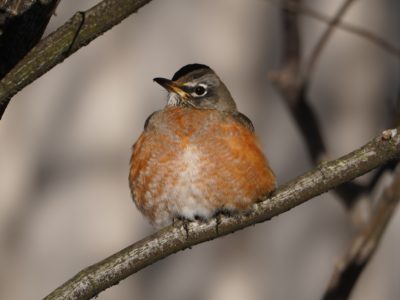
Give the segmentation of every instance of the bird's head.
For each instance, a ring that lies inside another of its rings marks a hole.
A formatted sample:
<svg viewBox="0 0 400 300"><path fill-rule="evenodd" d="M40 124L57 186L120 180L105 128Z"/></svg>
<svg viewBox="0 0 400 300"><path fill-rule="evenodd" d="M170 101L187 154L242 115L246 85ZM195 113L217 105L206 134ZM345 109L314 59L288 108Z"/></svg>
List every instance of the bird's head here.
<svg viewBox="0 0 400 300"><path fill-rule="evenodd" d="M200 64L190 64L183 67L176 72L171 80L163 78L154 78L154 81L164 87L168 92L168 97L167 106L179 106L190 107L200 109L213 109L225 112L232 112L237 110L236 105L229 91L214 71L208 66Z"/></svg>

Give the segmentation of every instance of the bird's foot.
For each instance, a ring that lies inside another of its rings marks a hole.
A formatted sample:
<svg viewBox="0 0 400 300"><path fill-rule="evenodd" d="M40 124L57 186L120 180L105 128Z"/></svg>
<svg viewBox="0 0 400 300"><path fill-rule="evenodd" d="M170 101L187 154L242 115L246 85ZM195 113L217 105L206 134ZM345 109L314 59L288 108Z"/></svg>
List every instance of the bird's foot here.
<svg viewBox="0 0 400 300"><path fill-rule="evenodd" d="M173 216L172 223L173 227L178 227L178 228L182 226L185 231L186 235L186 239L189 239L189 226L190 220L182 216L175 216L174 218Z"/></svg>
<svg viewBox="0 0 400 300"><path fill-rule="evenodd" d="M214 216L216 220L216 225L215 227L216 233L218 236L220 232L219 230L219 226L220 226L222 222L222 218L225 217L231 217L235 215L235 213L234 211L223 208L222 208L218 210L218 211Z"/></svg>

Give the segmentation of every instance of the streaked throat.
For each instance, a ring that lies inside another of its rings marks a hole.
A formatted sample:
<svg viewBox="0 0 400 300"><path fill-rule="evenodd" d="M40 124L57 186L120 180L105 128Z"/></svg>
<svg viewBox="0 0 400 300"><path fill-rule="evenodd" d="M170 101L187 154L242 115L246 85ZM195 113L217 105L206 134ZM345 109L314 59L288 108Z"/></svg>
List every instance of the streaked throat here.
<svg viewBox="0 0 400 300"><path fill-rule="evenodd" d="M173 92L169 92L168 95L167 102L167 106L177 106L181 104L182 103L182 99L181 98L177 93Z"/></svg>

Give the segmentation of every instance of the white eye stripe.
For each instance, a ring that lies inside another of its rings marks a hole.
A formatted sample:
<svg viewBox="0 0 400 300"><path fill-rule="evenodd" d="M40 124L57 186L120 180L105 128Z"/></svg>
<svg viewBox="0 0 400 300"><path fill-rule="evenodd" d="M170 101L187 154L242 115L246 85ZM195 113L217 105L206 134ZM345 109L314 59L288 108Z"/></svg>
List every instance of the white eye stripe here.
<svg viewBox="0 0 400 300"><path fill-rule="evenodd" d="M207 89L208 87L208 85L204 83L192 82L186 82L188 83L184 83L183 86L188 87L192 87L201 86Z"/></svg>
<svg viewBox="0 0 400 300"><path fill-rule="evenodd" d="M188 83L184 83L183 85L189 87L193 87L198 85L198 83L196 82L186 82Z"/></svg>

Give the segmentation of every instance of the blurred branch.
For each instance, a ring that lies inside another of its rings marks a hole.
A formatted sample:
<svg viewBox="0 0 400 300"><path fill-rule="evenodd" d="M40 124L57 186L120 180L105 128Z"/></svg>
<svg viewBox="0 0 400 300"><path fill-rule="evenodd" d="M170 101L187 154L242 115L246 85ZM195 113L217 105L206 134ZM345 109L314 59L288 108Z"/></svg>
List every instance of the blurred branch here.
<svg viewBox="0 0 400 300"><path fill-rule="evenodd" d="M284 45L283 66L278 70L274 71L269 74L269 78L281 93L299 127L307 146L310 157L315 165L326 156L326 145L322 134L320 128L317 116L309 102L307 93L313 70L323 48L326 44L334 29L346 11L355 0L346 0L342 5L336 14L330 25L321 36L311 55L309 62L306 66L303 73L300 68L301 62L301 41L299 35L298 14L292 9L288 9L286 2L280 2L282 4L283 40ZM344 205L348 208L353 208L356 201L360 195L371 190L375 185L379 178L375 176L367 185L361 185L354 182L347 182L335 189L335 193L341 198ZM302 7L302 0L295 0L290 2L293 6ZM391 164L381 166L381 170L377 174L381 175ZM360 218L354 217L354 221Z"/></svg>
<svg viewBox="0 0 400 300"><path fill-rule="evenodd" d="M152 0L104 0L85 12L78 12L67 22L47 37L42 40L0 81L0 119L13 96L19 91L30 83L35 80L76 51L90 42L114 26Z"/></svg>
<svg viewBox="0 0 400 300"><path fill-rule="evenodd" d="M305 140L311 160L315 163L319 161L321 156L327 151L316 115L306 98L306 88L301 86L301 71L300 67L301 61L301 43L299 34L298 17L297 13L290 11L283 7L282 14L282 26L284 31L283 36L283 65L280 69L270 73L269 78L275 85L282 95L300 129L302 135ZM301 0L296 0L296 4L301 5Z"/></svg>
<svg viewBox="0 0 400 300"><path fill-rule="evenodd" d="M17 64L18 61L40 40L49 21L54 11L58 5L59 0L49 0L45 1L35 0L13 0L15 1L0 0L0 79Z"/></svg>
<svg viewBox="0 0 400 300"><path fill-rule="evenodd" d="M365 39L391 54L396 56L400 59L400 49L388 41L372 32L358 26L347 23L343 21L339 20L336 27ZM276 3L280 3L284 5L286 9L295 12L300 13L318 20L328 24L332 21L330 17L311 8L303 4L301 5L292 0L268 0Z"/></svg>
<svg viewBox="0 0 400 300"><path fill-rule="evenodd" d="M325 144L319 128L316 116L307 101L307 93L316 64L325 45L344 14L354 1L347 0L342 5L333 19L329 22L329 26L322 35L312 52L309 61L306 65L304 71L301 76L299 67L301 61L299 31L297 21L293 11L284 6L283 15L283 22L285 47L284 64L281 69L271 74L270 78L281 92L304 136L312 159L316 164L325 152ZM386 193L374 213L369 219L366 227L355 239L348 252L337 267L325 296L324 299L347 299L353 287L375 250L384 231L385 227L393 212L397 203L394 199L400 195L394 195L390 198ZM348 208L352 208L361 194L371 191L385 170L394 168L395 162L387 162L380 166L378 171L368 184L364 186L351 182L347 182L337 187L335 191L340 197ZM359 220L359 211L352 209L351 214L354 220ZM300 0L290 2L297 7L302 7ZM397 184L393 193L400 193L400 183Z"/></svg>
<svg viewBox="0 0 400 300"><path fill-rule="evenodd" d="M320 194L366 173L390 160L400 158L400 136L396 130L388 130L364 146L336 160L324 163L294 180L288 184L279 188L272 196L255 205L248 213L231 216L222 215L205 222L195 221L184 224L180 222L165 228L137 242L100 262L85 269L48 295L45 299L89 299L136 272L172 254L200 243L220 237L244 228L270 219L291 209Z"/></svg>
<svg viewBox="0 0 400 300"><path fill-rule="evenodd" d="M369 222L363 230L358 235L354 237L349 248L345 254L337 264L335 270L323 299L325 300L348 299L349 296L361 273L368 263L375 252L380 242L388 223L393 215L400 199L400 168L397 167L393 181L390 186L386 188L383 194L380 198L373 214Z"/></svg>
<svg viewBox="0 0 400 300"><path fill-rule="evenodd" d="M319 39L310 56L309 60L306 65L303 74L302 83L301 85L307 86L314 72L318 59L319 59L323 49L332 35L337 25L340 21L349 8L356 0L345 0L333 18L329 22L328 26Z"/></svg>

